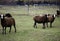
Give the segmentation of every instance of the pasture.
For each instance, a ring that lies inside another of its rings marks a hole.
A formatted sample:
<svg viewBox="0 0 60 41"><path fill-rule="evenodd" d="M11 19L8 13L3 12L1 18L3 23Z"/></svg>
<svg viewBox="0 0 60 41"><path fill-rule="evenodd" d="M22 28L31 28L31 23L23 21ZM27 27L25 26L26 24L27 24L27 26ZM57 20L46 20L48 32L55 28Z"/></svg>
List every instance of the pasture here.
<svg viewBox="0 0 60 41"><path fill-rule="evenodd" d="M39 24L37 25L37 29L36 28L33 28L33 23L35 22L33 21L33 17L35 17L33 16L34 14L38 14L39 15L39 14L46 14L46 13L49 13L49 14L56 14L56 10L59 8L57 6L36 6L36 7L31 6L29 7L29 12L28 12L28 8L24 6L0 6L0 12L1 14L5 14L7 12L8 13L8 12L11 13L15 19L16 22L17 33L14 33L14 28L12 27L12 30L11 33L8 32L9 31L9 28L7 28L7 34L5 35L2 34L2 27L0 26L0 41L60 41L60 17L58 18L56 17L56 18L53 24L53 27L51 28L49 27L48 28L46 27L46 29L42 29L42 24ZM21 14L28 14L29 13L30 15L21 15ZM32 16L31 15L32 15Z"/></svg>

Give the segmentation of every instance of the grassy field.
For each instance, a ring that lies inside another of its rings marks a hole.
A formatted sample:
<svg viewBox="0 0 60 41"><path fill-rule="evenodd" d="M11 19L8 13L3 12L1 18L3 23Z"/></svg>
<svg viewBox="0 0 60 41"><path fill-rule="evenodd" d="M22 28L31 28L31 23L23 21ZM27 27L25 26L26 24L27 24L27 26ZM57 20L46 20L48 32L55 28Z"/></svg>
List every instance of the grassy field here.
<svg viewBox="0 0 60 41"><path fill-rule="evenodd" d="M60 9L57 7L59 6L53 6L55 5L51 6L29 6L29 10L28 11L28 6L0 6L0 13L5 14L5 13L18 14L29 14L27 13L32 14L56 14L56 10ZM2 13L2 11L3 11L3 12Z"/></svg>
<svg viewBox="0 0 60 41"><path fill-rule="evenodd" d="M60 18L56 18L53 24L53 27L51 28L49 27L48 28L46 27L46 29L42 29L42 24L39 24L37 25L38 27L37 29L36 28L33 28L33 23L35 22L33 21L33 16L17 16L18 14L27 14L27 11L24 11L22 6L17 8L17 7L15 7L16 8L16 12L12 12L15 11L15 9L13 8L13 6L10 6L10 7L9 6L5 6L5 7L0 8L0 11L1 13L6 13L6 10L7 10L7 13L8 11L13 15L13 14L17 14L17 15L12 16L15 18L15 21L16 21L16 28L17 28L17 33L14 33L14 28L12 27L12 30L11 33L8 32L9 31L9 28L7 28L7 34L6 35L2 35L2 27L0 27L0 41L60 41ZM45 13L50 13L51 12L51 14L57 13L55 11L59 8L55 7L54 10L53 7L49 7L46 10L39 10L42 11L42 13L44 14L44 11L45 11ZM33 11L34 13L31 12L32 14L37 13L40 14L39 11L36 10L36 12L34 11L34 8ZM47 12L48 10L47 10L49 8L50 11L52 9L52 11ZM30 8L33 8L33 7L30 7ZM21 9L18 9L18 8L21 8ZM20 11L22 10L23 12ZM9 8L11 8L10 10ZM52 13L53 10L53 13ZM5 8L3 9L3 8ZM4 9L6 9L4 10ZM42 8L42 7L41 8ZM45 7L44 7L45 8ZM31 11L31 10L30 11ZM26 12L26 13L25 13Z"/></svg>

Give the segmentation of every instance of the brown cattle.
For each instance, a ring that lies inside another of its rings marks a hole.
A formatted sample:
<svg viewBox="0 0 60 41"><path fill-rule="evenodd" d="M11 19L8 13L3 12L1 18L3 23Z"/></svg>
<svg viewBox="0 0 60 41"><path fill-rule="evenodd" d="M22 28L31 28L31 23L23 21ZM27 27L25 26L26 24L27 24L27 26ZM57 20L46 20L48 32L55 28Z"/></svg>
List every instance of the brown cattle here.
<svg viewBox="0 0 60 41"><path fill-rule="evenodd" d="M2 28L3 28L3 32L1 33L6 34L6 28L9 27L10 27L9 33L10 31L11 33L11 26L13 25L16 33L16 29L15 22L14 18L10 17L9 18L3 15L3 14L1 15L0 15Z"/></svg>
<svg viewBox="0 0 60 41"><path fill-rule="evenodd" d="M47 21L47 15L44 15L40 16L36 16L33 18L34 22L34 29L36 27L37 28L36 22L37 23L42 23L43 25L43 30L45 28L45 24Z"/></svg>
<svg viewBox="0 0 60 41"><path fill-rule="evenodd" d="M48 26L48 21L50 23L50 27L52 27L52 23L54 22L56 15L54 14L48 14L47 17L47 28Z"/></svg>

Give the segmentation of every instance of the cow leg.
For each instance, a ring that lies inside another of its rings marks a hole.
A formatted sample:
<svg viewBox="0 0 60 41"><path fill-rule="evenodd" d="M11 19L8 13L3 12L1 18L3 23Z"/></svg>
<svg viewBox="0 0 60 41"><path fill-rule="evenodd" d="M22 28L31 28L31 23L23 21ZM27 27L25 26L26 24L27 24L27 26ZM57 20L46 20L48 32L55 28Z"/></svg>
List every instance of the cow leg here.
<svg viewBox="0 0 60 41"><path fill-rule="evenodd" d="M43 29L45 29L45 23L43 23Z"/></svg>
<svg viewBox="0 0 60 41"><path fill-rule="evenodd" d="M14 27L15 29L15 33L16 31L16 27Z"/></svg>
<svg viewBox="0 0 60 41"><path fill-rule="evenodd" d="M37 29L36 21L34 24L34 29L36 27Z"/></svg>
<svg viewBox="0 0 60 41"><path fill-rule="evenodd" d="M6 33L6 26L5 28L5 35Z"/></svg>
<svg viewBox="0 0 60 41"><path fill-rule="evenodd" d="M1 30L3 30L2 34L4 34L4 26L3 29Z"/></svg>
<svg viewBox="0 0 60 41"><path fill-rule="evenodd" d="M46 24L48 28L48 21Z"/></svg>
<svg viewBox="0 0 60 41"><path fill-rule="evenodd" d="M52 27L52 21L50 24L50 27Z"/></svg>
<svg viewBox="0 0 60 41"><path fill-rule="evenodd" d="M16 31L16 26L14 25L15 33Z"/></svg>
<svg viewBox="0 0 60 41"><path fill-rule="evenodd" d="M9 34L11 31L11 25L10 27Z"/></svg>

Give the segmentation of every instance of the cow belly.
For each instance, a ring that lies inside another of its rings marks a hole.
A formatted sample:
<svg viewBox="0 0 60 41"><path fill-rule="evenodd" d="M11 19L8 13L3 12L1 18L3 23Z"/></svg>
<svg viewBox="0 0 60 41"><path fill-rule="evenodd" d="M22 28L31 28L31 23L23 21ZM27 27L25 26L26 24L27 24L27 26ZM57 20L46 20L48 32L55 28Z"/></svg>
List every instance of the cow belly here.
<svg viewBox="0 0 60 41"><path fill-rule="evenodd" d="M45 23L47 21L35 21L38 23Z"/></svg>

